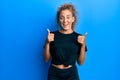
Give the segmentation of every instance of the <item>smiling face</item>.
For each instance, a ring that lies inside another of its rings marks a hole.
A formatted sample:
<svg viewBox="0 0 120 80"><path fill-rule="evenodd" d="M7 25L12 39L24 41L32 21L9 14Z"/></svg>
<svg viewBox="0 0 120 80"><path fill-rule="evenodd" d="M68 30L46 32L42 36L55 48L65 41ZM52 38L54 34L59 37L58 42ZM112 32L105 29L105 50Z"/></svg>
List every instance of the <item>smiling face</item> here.
<svg viewBox="0 0 120 80"><path fill-rule="evenodd" d="M60 13L59 19L60 23L61 26L63 30L68 31L68 30L72 30L72 25L75 20L75 18L73 16L71 11L66 9L67 10L62 10Z"/></svg>

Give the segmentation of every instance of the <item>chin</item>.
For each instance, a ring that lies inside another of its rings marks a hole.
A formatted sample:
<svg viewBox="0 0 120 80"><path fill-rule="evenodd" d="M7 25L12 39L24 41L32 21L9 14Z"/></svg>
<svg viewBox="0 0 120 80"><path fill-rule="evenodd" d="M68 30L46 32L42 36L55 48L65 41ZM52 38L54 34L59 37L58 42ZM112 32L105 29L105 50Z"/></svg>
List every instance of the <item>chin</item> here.
<svg viewBox="0 0 120 80"><path fill-rule="evenodd" d="M64 30L70 30L70 28L68 27L63 27Z"/></svg>
<svg viewBox="0 0 120 80"><path fill-rule="evenodd" d="M68 28L63 28L63 30L65 30L66 31L71 29Z"/></svg>

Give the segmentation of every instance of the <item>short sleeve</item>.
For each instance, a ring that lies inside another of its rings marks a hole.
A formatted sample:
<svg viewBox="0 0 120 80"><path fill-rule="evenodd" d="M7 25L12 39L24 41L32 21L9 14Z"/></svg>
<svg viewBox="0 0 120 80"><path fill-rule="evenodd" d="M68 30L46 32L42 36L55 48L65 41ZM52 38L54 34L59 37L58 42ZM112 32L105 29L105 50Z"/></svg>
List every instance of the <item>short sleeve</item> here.
<svg viewBox="0 0 120 80"><path fill-rule="evenodd" d="M85 52L89 51L88 50L86 44L85 47Z"/></svg>

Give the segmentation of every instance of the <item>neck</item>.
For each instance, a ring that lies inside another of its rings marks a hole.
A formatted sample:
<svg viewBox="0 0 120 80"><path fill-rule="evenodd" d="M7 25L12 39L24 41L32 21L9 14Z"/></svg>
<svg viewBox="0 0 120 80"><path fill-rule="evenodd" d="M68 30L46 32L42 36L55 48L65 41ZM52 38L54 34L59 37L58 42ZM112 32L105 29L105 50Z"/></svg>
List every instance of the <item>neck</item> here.
<svg viewBox="0 0 120 80"><path fill-rule="evenodd" d="M71 30L65 30L61 29L60 32L65 34L69 34L73 32L72 28Z"/></svg>

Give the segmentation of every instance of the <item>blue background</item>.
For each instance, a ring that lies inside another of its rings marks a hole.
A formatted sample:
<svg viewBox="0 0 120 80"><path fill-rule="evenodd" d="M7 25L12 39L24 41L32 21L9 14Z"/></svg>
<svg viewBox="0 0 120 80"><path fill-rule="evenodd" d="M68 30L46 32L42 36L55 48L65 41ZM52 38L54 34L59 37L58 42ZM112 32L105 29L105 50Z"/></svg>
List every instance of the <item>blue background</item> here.
<svg viewBox="0 0 120 80"><path fill-rule="evenodd" d="M120 51L119 47L120 43L119 40L120 38L119 34L120 26L120 0L1 0L0 3L0 80L47 80L47 72L50 62L46 63L44 62L43 57L43 47L47 33L47 28L48 28L52 31L56 30L55 21L56 9L57 11L58 5L59 6L64 3L71 2L75 7L78 13L77 16L78 19L75 30L76 32L84 34L87 30L88 34L86 40L88 51L86 54L86 58L85 63L81 66L77 65L79 73L81 80L120 80L120 76L119 78L120 72Z"/></svg>

